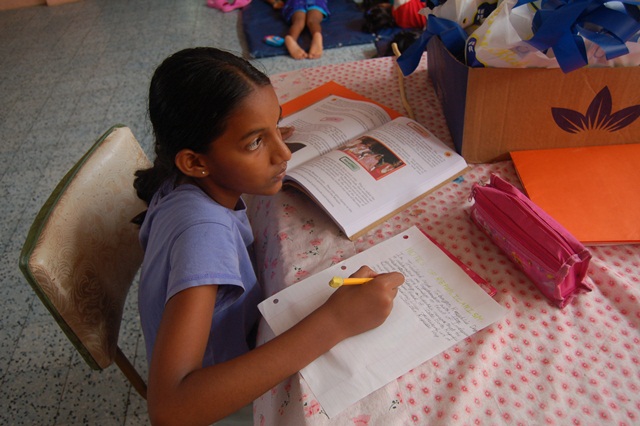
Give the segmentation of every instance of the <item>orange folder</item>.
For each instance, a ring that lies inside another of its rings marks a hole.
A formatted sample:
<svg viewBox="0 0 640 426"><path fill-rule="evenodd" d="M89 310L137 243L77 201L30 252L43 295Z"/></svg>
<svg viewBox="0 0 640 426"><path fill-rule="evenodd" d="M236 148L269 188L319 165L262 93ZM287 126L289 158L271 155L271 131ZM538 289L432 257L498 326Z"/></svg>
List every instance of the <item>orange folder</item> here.
<svg viewBox="0 0 640 426"><path fill-rule="evenodd" d="M525 190L530 199L553 217L585 245L640 243L640 142L632 144L521 151L510 152L517 172Z"/></svg>

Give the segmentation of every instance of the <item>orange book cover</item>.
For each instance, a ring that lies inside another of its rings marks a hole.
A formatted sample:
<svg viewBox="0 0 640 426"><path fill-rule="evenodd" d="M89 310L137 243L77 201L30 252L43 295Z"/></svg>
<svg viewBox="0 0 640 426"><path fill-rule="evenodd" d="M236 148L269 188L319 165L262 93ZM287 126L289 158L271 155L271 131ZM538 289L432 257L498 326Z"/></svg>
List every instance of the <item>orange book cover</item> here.
<svg viewBox="0 0 640 426"><path fill-rule="evenodd" d="M538 150L516 151L510 153L517 172L528 197L554 218L585 245L640 243L640 199L639 195L640 181L640 143L631 144Z"/></svg>
<svg viewBox="0 0 640 426"><path fill-rule="evenodd" d="M399 117L400 113L386 106L357 93L333 81L328 82L309 91L304 94L293 99L287 102L282 105L282 116L285 117L293 113L301 110L331 95L334 95L349 99L369 102L379 106L385 110L392 119Z"/></svg>

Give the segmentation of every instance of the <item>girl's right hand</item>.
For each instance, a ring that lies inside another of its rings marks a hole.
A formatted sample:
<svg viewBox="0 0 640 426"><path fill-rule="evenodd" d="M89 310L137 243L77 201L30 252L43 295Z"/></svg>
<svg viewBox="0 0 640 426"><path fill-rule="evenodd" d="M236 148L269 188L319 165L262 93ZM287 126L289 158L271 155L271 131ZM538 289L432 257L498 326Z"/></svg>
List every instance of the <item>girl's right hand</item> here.
<svg viewBox="0 0 640 426"><path fill-rule="evenodd" d="M333 293L324 305L325 308L331 310L331 317L335 320L334 326L338 332L343 333L343 338L350 337L377 327L383 323L391 312L394 300L398 292L398 287L404 283L404 276L398 272L378 274L367 266L363 266L350 277L369 278L374 278L365 284L357 285L342 286Z"/></svg>

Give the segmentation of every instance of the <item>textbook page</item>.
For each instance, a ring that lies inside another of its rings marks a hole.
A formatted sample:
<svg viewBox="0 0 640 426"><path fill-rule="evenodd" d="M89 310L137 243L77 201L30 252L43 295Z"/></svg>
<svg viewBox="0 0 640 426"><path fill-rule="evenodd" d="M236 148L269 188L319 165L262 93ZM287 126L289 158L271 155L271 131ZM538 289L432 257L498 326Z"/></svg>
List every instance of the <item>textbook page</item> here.
<svg viewBox="0 0 640 426"><path fill-rule="evenodd" d="M353 139L338 149L333 150L289 170L285 180L294 182L313 198L332 218L349 238L353 238L380 221L439 186L464 172L468 166L464 159L425 128L413 120L405 117L399 117Z"/></svg>
<svg viewBox="0 0 640 426"><path fill-rule="evenodd" d="M282 119L279 126L294 126L294 132L285 142L293 154L287 166L290 170L305 162L340 146L368 130L373 129L391 120L389 114L382 108L374 103L349 99L334 95L330 96Z"/></svg>
<svg viewBox="0 0 640 426"><path fill-rule="evenodd" d="M507 312L466 274L461 268L414 226L406 231L325 270L287 288L262 302L258 307L275 335L283 333L325 302L335 289L327 285L333 276L349 276L365 263L378 272L401 271L405 277L405 282L400 288L390 315L382 326L345 340L301 370L301 374L328 416L333 417L352 404L462 340L501 318Z"/></svg>

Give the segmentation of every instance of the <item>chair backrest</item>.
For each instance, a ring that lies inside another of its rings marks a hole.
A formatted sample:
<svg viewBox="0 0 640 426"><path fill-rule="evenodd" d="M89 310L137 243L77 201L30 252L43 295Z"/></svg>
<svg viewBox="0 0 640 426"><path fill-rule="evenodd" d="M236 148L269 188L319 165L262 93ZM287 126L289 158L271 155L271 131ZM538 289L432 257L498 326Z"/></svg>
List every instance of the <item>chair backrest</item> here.
<svg viewBox="0 0 640 426"><path fill-rule="evenodd" d="M130 220L146 209L145 203L138 199L132 185L135 170L150 167L150 162L128 127L118 125L109 129L62 179L37 215L29 232L20 257L20 268L34 290L87 363L94 369L103 369L111 365L121 353L118 347L118 338L125 300L142 261L143 253L138 240L138 228Z"/></svg>

